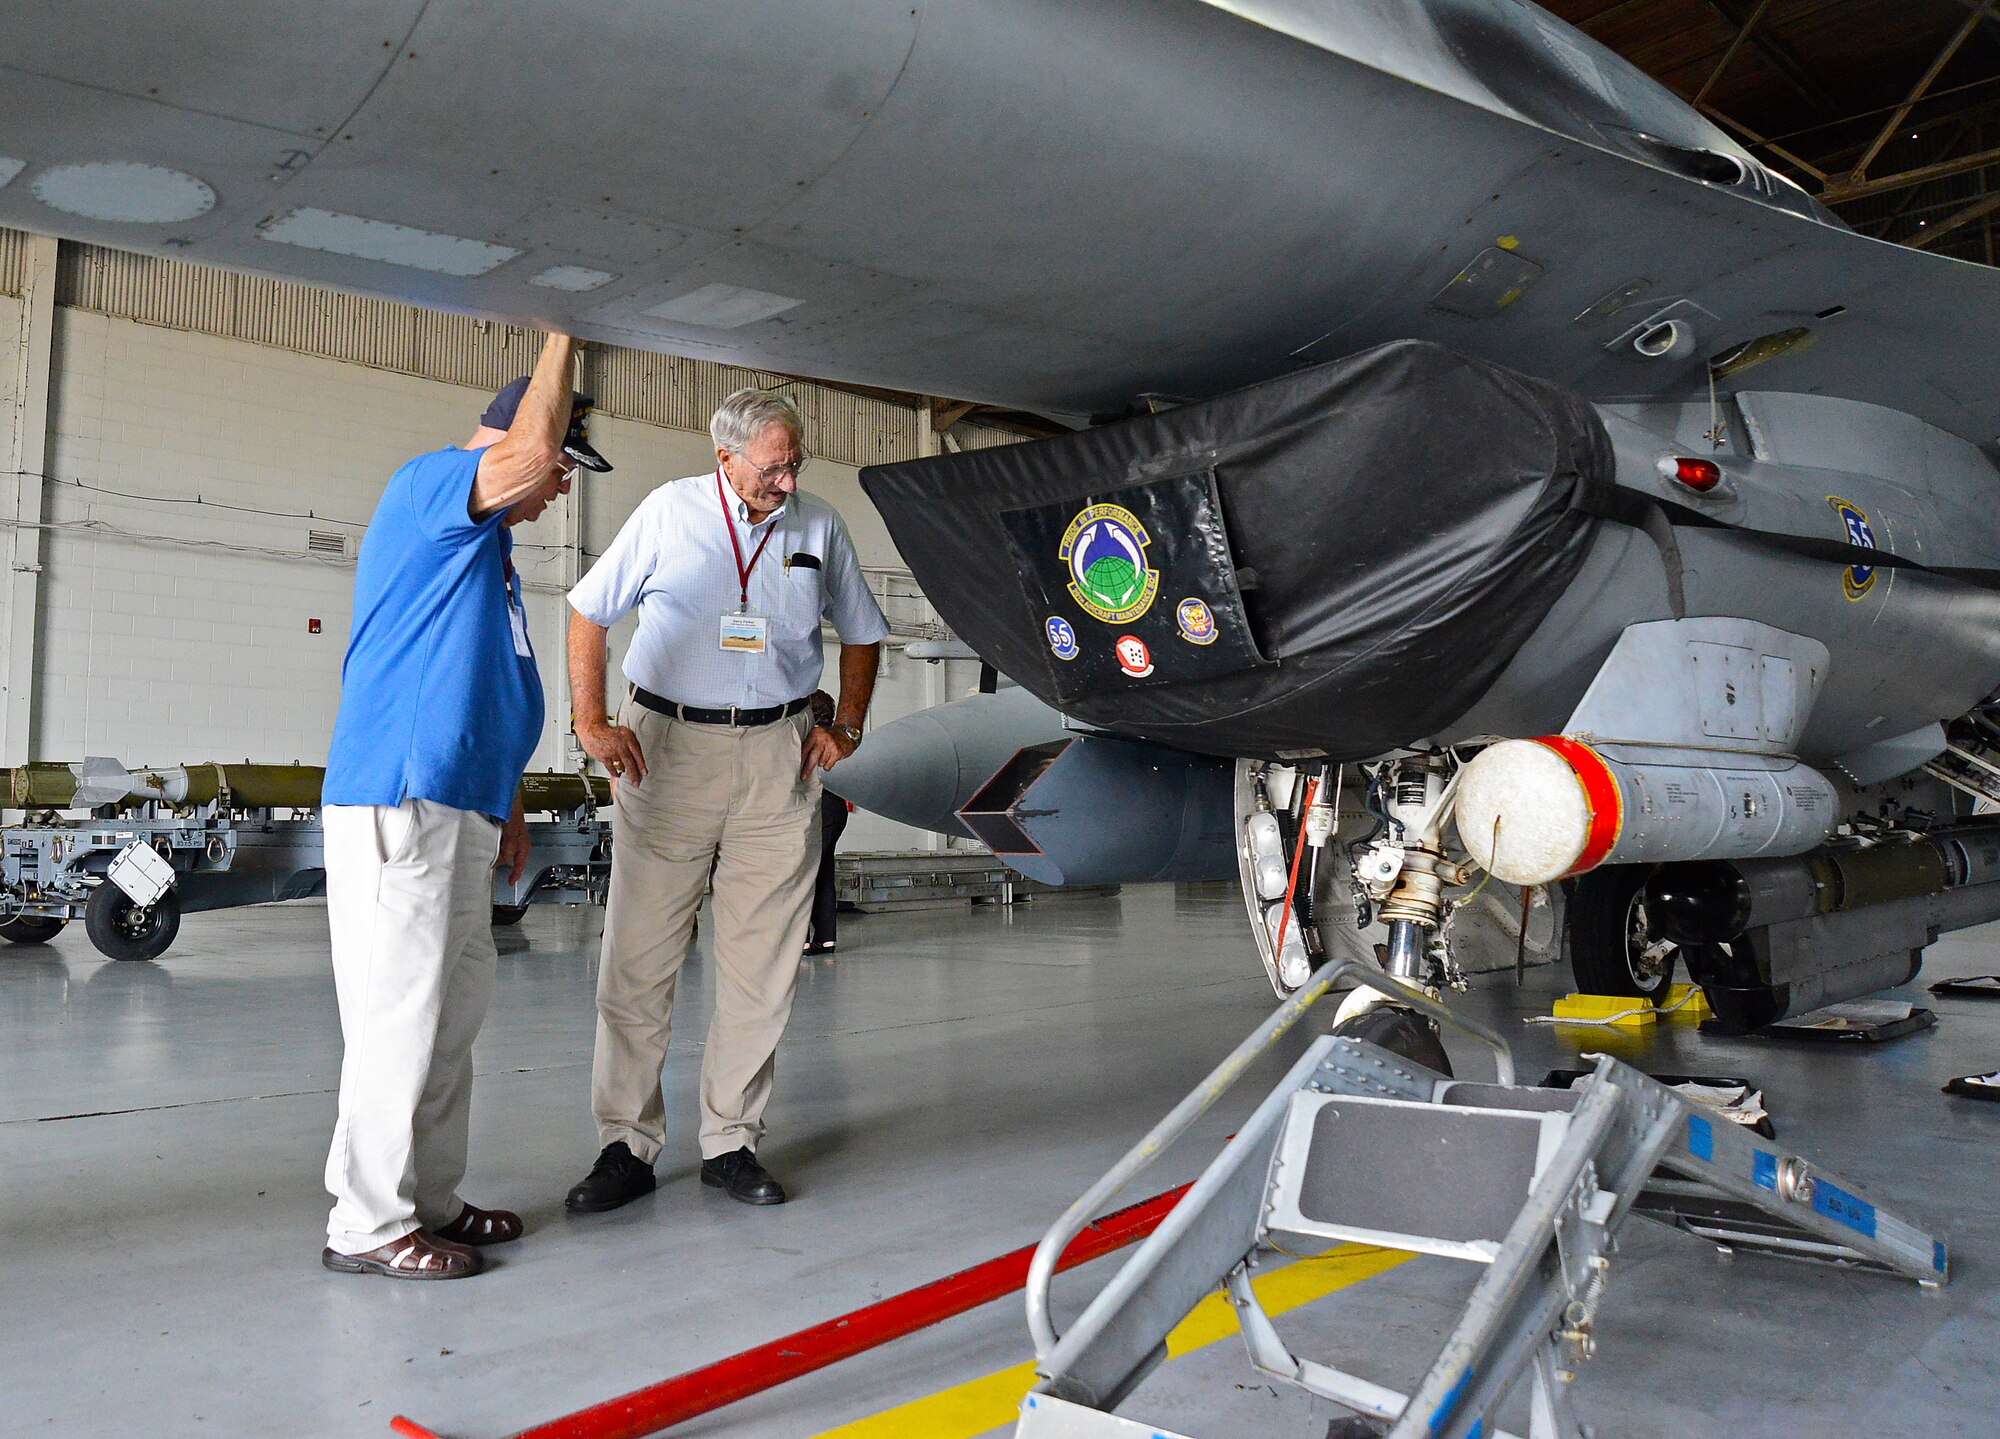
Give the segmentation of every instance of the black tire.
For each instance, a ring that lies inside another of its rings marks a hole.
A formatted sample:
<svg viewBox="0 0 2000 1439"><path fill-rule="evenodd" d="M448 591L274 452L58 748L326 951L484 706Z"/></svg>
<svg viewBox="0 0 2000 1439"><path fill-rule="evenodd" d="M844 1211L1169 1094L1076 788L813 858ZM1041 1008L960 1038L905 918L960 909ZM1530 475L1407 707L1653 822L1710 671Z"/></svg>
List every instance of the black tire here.
<svg viewBox="0 0 2000 1439"><path fill-rule="evenodd" d="M67 921L63 919L24 916L0 923L0 938L19 945L38 945L45 944L56 937L66 925Z"/></svg>
<svg viewBox="0 0 2000 1439"><path fill-rule="evenodd" d="M491 923L494 928L517 926L525 916L528 906L524 905L506 905L497 903L492 906Z"/></svg>
<svg viewBox="0 0 2000 1439"><path fill-rule="evenodd" d="M151 961L165 952L176 938L181 920L181 906L178 894L170 890L148 908L140 909L117 885L107 880L94 888L85 910L85 929L94 946L108 958L120 961Z"/></svg>
<svg viewBox="0 0 2000 1439"><path fill-rule="evenodd" d="M1649 866L1614 866L1587 874L1574 881L1566 908L1572 969L1580 993L1662 1000L1673 983L1677 957L1673 949L1650 961L1645 951L1657 939L1645 916L1644 888L1652 872Z"/></svg>
<svg viewBox="0 0 2000 1439"><path fill-rule="evenodd" d="M1367 1042L1448 1076L1454 1073L1435 1023L1426 1017L1394 1004L1380 1004L1335 1026L1333 1032L1338 1035Z"/></svg>

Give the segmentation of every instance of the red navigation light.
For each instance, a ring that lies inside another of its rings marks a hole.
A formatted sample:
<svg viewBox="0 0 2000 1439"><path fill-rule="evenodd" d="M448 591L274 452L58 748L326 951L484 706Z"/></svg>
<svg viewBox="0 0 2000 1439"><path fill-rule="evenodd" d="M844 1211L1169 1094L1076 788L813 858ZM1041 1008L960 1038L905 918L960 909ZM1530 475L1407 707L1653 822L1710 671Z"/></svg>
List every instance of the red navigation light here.
<svg viewBox="0 0 2000 1439"><path fill-rule="evenodd" d="M1671 477L1680 484L1699 493L1705 493L1715 488L1722 480L1722 472L1719 466L1709 460L1694 458L1677 458L1672 463Z"/></svg>

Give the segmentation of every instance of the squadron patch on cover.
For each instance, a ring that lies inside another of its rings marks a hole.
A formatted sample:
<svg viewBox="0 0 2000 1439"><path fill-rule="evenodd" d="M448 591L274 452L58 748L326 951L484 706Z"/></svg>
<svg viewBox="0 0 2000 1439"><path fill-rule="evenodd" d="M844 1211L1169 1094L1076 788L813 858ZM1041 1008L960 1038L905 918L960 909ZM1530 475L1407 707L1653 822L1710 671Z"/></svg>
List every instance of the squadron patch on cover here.
<svg viewBox="0 0 2000 1439"><path fill-rule="evenodd" d="M1869 519L1859 507L1839 497L1828 495L1826 500L1841 520L1847 542L1853 546L1873 550L1878 547ZM1842 575L1843 592L1849 601L1858 601L1869 593L1875 583L1877 572L1874 566L1855 565L1845 570Z"/></svg>
<svg viewBox="0 0 2000 1439"><path fill-rule="evenodd" d="M1068 593L1089 616L1106 624L1123 624L1146 614L1158 591L1160 577L1145 555L1152 538L1131 511L1117 505L1099 503L1086 508L1072 519L1063 535L1058 552L1069 573Z"/></svg>
<svg viewBox="0 0 2000 1439"><path fill-rule="evenodd" d="M1091 491L1072 483L1061 497L1000 511L1007 574L989 570L985 584L1003 592L1017 578L1029 607L1023 610L991 600L1008 614L1009 642L1030 647L1012 661L1020 668L1030 661L1057 704L1146 687L1209 680L1269 666L1251 632L1212 470L1200 470L1115 489Z"/></svg>
<svg viewBox="0 0 2000 1439"><path fill-rule="evenodd" d="M1212 645L1218 633L1214 617L1208 605L1200 598L1185 598L1176 608L1176 621L1180 636L1189 643L1200 646Z"/></svg>

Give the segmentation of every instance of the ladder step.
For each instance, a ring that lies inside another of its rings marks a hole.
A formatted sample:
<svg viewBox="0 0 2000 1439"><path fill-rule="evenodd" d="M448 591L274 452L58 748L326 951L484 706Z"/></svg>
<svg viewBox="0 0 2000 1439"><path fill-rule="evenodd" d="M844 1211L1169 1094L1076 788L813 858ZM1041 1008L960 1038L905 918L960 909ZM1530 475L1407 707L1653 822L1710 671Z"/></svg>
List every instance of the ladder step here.
<svg viewBox="0 0 2000 1439"><path fill-rule="evenodd" d="M1272 1169L1266 1208L1265 1228L1286 1233L1370 1244L1489 1263L1521 1210L1543 1165L1558 1147L1571 1119L1567 1112L1537 1112L1308 1092L1293 1095Z"/></svg>

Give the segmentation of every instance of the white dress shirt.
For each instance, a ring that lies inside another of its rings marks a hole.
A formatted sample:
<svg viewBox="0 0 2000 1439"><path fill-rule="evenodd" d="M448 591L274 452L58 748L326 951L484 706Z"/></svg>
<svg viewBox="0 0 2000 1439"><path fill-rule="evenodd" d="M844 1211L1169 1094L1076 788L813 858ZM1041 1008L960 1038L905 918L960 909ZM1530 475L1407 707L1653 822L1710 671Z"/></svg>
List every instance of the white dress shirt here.
<svg viewBox="0 0 2000 1439"><path fill-rule="evenodd" d="M607 628L636 606L639 626L622 664L626 679L665 699L704 708L756 708L784 704L814 691L823 669L822 616L829 620L844 644L873 644L888 635L888 625L864 581L846 527L834 507L800 490L755 527L741 498L712 471L666 483L652 492L629 517L610 546L567 597L581 616ZM768 620L766 648L760 655L721 650L720 618L741 608L737 552L747 565L768 533L770 537L748 578L748 610Z"/></svg>

